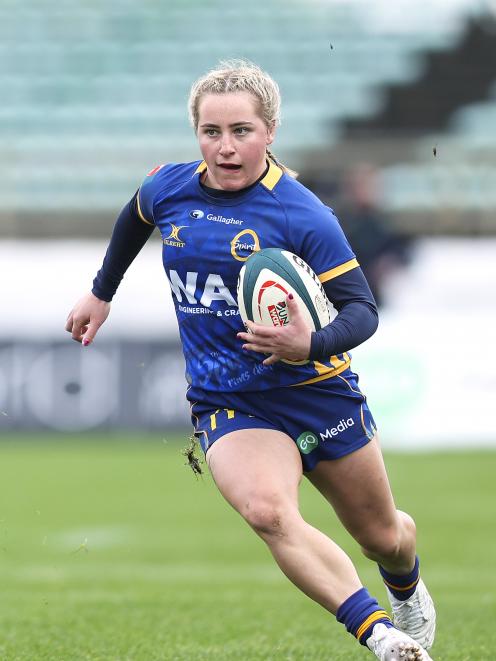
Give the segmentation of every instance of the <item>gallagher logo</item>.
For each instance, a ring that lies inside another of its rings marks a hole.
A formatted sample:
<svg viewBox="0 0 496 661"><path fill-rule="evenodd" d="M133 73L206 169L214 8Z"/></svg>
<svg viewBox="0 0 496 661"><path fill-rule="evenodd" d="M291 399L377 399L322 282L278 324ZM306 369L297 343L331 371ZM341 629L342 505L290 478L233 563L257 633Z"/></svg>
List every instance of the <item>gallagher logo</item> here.
<svg viewBox="0 0 496 661"><path fill-rule="evenodd" d="M197 209L189 212L189 216L194 219L199 219L203 218L205 214L204 213L202 210Z"/></svg>
<svg viewBox="0 0 496 661"><path fill-rule="evenodd" d="M171 228L171 232L168 237L163 238L163 244L174 247L184 247L185 242L180 239L179 234L180 231L188 226L177 226L170 222Z"/></svg>
<svg viewBox="0 0 496 661"><path fill-rule="evenodd" d="M232 257L238 261L245 262L252 253L260 250L260 244L259 239L254 230L249 229L245 229L234 236L230 243Z"/></svg>

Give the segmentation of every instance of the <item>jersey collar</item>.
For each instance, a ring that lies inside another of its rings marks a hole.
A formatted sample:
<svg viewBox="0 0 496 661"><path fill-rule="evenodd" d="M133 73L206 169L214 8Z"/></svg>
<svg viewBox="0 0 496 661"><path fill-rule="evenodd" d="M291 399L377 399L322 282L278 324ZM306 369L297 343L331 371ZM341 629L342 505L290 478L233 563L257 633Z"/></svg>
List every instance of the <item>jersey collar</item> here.
<svg viewBox="0 0 496 661"><path fill-rule="evenodd" d="M282 170L272 159L268 158L267 160L269 165L269 168L265 176L261 179L259 183L269 190L272 191L282 176L284 172ZM205 161L202 161L198 166L195 171L193 176L197 174L203 174L207 168L207 165Z"/></svg>

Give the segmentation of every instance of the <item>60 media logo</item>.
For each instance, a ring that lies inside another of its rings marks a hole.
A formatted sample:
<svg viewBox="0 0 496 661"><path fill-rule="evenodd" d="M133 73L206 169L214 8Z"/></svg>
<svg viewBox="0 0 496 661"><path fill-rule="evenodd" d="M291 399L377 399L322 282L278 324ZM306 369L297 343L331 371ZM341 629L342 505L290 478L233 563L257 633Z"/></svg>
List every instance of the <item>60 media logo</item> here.
<svg viewBox="0 0 496 661"><path fill-rule="evenodd" d="M309 431L305 431L297 438L296 443L298 447L303 454L308 454L312 451L317 447L319 442L317 436L313 432Z"/></svg>

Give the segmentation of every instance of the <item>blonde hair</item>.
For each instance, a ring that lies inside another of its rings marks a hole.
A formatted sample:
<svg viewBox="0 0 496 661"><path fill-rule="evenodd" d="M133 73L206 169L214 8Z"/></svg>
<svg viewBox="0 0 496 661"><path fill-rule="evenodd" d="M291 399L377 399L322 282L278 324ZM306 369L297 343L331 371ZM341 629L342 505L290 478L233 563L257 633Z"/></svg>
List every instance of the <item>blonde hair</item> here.
<svg viewBox="0 0 496 661"><path fill-rule="evenodd" d="M219 62L218 66L208 72L194 83L191 88L188 105L190 121L196 133L198 129L199 115L199 104L202 96L209 93L218 94L223 94L235 92L250 92L258 101L262 119L269 129L279 126L281 122L281 97L278 85L269 74L253 63L247 60L233 59ZM297 173L281 163L267 147L267 156L289 175L296 178Z"/></svg>

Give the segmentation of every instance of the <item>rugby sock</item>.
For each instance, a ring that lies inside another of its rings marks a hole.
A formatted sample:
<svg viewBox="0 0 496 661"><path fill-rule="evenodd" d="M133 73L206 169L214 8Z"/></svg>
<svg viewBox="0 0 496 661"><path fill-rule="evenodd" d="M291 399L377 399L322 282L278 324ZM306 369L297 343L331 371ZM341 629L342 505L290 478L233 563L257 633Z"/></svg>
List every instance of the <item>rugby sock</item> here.
<svg viewBox="0 0 496 661"><path fill-rule="evenodd" d="M419 560L416 555L414 569L409 573L405 575L395 575L388 572L379 565L379 570L382 576L384 582L388 589L396 599L404 601L411 597L415 591L420 577L419 574Z"/></svg>
<svg viewBox="0 0 496 661"><path fill-rule="evenodd" d="M388 627L393 627L392 621L386 611L382 610L376 600L370 596L366 588L361 588L347 599L338 609L336 615L337 621L345 625L348 632L353 634L364 647L367 640L372 633L373 628L378 622L382 623Z"/></svg>

